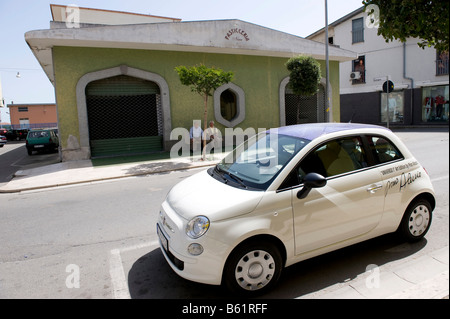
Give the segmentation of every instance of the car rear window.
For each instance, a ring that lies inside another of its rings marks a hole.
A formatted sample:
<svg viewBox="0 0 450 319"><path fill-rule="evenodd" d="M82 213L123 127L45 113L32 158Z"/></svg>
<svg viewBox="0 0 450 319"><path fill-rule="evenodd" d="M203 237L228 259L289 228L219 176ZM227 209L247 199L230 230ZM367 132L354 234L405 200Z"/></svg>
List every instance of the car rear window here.
<svg viewBox="0 0 450 319"><path fill-rule="evenodd" d="M36 138L47 137L49 136L49 132L45 131L37 131L35 132L31 132L27 135L31 138Z"/></svg>

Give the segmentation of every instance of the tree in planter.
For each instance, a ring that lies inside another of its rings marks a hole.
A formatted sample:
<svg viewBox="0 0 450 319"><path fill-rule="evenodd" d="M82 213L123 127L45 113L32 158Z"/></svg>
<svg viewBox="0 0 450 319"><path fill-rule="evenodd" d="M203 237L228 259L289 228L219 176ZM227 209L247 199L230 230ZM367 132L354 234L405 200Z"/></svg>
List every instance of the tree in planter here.
<svg viewBox="0 0 450 319"><path fill-rule="evenodd" d="M292 90L295 95L299 96L311 96L317 93L318 91L321 78L321 72L320 65L317 60L311 57L307 56L297 56L299 57L294 57L288 60L286 64L288 71L290 71L290 77L289 86ZM300 112L300 98L298 98L297 111L297 123L299 122Z"/></svg>
<svg viewBox="0 0 450 319"><path fill-rule="evenodd" d="M207 129L208 97L213 95L213 92L222 85L228 83L232 80L234 75L233 72L226 72L220 69L212 67L211 69L202 64L194 67L179 66L175 68L183 85L190 86L192 92L195 92L202 96L204 100L204 132ZM206 141L204 138L203 143L203 152L202 159L204 160L206 155L205 152Z"/></svg>

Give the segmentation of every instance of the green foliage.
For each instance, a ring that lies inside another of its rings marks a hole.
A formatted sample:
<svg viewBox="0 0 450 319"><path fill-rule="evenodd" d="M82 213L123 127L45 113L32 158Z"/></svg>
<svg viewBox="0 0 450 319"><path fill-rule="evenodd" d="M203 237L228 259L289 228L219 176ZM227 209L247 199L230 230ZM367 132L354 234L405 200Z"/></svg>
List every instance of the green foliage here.
<svg viewBox="0 0 450 319"><path fill-rule="evenodd" d="M208 68L202 64L201 65L192 67L180 66L176 67L175 69L178 73L180 80L183 85L190 86L192 91L197 93L203 96L211 96L216 89L224 84L228 83L232 80L233 76L233 72L226 72L220 69L212 68Z"/></svg>
<svg viewBox="0 0 450 319"><path fill-rule="evenodd" d="M317 60L311 57L307 56L297 56L299 57L294 57L288 60L286 64L288 71L290 71L290 80L289 84L294 93L298 95L309 96L316 94L318 90L321 78L321 72L320 65Z"/></svg>
<svg viewBox="0 0 450 319"><path fill-rule="evenodd" d="M387 42L397 40L404 42L410 37L420 39L419 46L423 48L427 47L433 47L439 51L449 51L449 0L363 0L363 4L367 10L367 14L371 14L372 20L379 21L378 35L382 35ZM368 7L370 5L376 5Z"/></svg>

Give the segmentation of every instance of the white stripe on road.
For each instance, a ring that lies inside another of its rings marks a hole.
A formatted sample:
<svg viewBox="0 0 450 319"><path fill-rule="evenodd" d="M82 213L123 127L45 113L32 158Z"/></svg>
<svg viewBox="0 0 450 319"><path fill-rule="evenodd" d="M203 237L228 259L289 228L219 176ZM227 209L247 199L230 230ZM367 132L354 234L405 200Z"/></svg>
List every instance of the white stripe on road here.
<svg viewBox="0 0 450 319"><path fill-rule="evenodd" d="M133 250L145 248L158 245L158 241L152 241L152 242L140 244L120 249L112 249L110 252L110 274L113 287L113 294L115 299L131 299L130 292L129 294L128 284L123 267L121 252L128 252Z"/></svg>

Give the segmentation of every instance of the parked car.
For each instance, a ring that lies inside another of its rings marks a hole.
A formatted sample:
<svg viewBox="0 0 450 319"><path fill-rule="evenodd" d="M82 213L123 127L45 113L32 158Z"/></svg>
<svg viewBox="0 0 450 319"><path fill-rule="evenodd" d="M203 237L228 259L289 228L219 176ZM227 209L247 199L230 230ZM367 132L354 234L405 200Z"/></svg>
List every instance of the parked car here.
<svg viewBox="0 0 450 319"><path fill-rule="evenodd" d="M8 140L13 141L25 140L27 137L28 131L30 130L26 129L11 129L13 130L9 130L5 135L6 136Z"/></svg>
<svg viewBox="0 0 450 319"><path fill-rule="evenodd" d="M411 242L420 240L429 230L436 202L433 187L426 171L394 133L382 127L361 124L319 123L283 127L260 133L238 147L214 167L187 178L173 187L162 204L156 228L162 252L172 269L180 276L193 281L216 285L223 284L234 292L249 295L266 292L277 283L283 268L310 258L391 232L396 232Z"/></svg>
<svg viewBox="0 0 450 319"><path fill-rule="evenodd" d="M27 154L31 156L33 151L54 151L58 149L59 145L59 139L57 135L54 130L49 129L45 130L33 130L29 132L26 141Z"/></svg>
<svg viewBox="0 0 450 319"><path fill-rule="evenodd" d="M0 136L0 147L3 147L7 142L7 138L5 136L1 135Z"/></svg>

